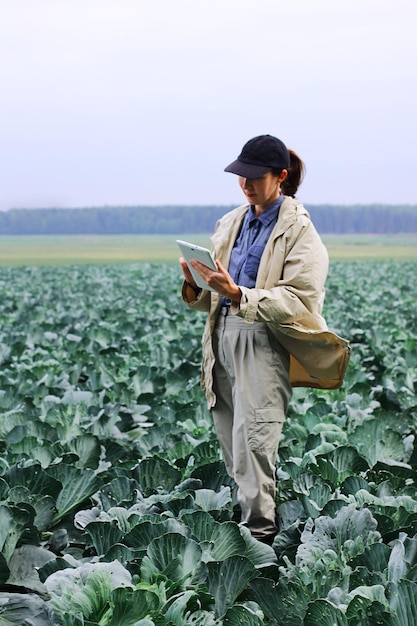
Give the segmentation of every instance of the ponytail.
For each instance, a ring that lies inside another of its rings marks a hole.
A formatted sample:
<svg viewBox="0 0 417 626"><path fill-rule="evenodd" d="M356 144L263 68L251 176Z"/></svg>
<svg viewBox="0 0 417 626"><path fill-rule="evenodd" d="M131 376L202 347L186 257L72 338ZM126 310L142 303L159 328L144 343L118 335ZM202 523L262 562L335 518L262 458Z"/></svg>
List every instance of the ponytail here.
<svg viewBox="0 0 417 626"><path fill-rule="evenodd" d="M288 169L288 174L284 181L281 183L281 187L283 194L294 197L304 177L305 171L305 166L303 162L299 156L292 150L288 150L290 157L290 166Z"/></svg>

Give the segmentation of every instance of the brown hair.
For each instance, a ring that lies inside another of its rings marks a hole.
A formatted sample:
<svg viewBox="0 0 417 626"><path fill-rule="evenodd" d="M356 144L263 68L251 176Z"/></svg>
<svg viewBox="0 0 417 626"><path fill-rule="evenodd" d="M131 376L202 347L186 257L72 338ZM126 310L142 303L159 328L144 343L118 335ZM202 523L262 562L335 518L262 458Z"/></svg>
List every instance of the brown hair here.
<svg viewBox="0 0 417 626"><path fill-rule="evenodd" d="M294 197L304 177L305 171L305 166L303 162L299 156L293 151L289 149L288 151L290 156L290 165L288 169L288 174L284 181L281 184L281 188L284 195L292 196ZM274 170L273 174L278 174L281 172L275 172Z"/></svg>

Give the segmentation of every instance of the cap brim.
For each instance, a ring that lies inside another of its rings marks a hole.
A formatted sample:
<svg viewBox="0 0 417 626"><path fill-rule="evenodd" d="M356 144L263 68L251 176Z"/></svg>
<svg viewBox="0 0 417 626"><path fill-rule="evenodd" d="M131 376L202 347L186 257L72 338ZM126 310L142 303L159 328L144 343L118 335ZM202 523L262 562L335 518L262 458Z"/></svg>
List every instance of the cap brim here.
<svg viewBox="0 0 417 626"><path fill-rule="evenodd" d="M269 171L271 171L270 167L254 165L238 160L236 160L226 167L224 171L232 173L245 178L260 178Z"/></svg>

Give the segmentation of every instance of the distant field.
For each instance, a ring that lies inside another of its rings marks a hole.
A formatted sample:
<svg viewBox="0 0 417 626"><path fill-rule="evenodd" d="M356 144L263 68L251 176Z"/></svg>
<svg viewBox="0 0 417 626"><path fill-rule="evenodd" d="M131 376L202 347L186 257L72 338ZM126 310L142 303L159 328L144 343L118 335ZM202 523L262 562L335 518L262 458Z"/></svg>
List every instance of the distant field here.
<svg viewBox="0 0 417 626"><path fill-rule="evenodd" d="M330 259L339 261L368 260L384 260L413 261L417 260L417 233L407 235L329 235L323 236L323 240L329 252Z"/></svg>
<svg viewBox="0 0 417 626"><path fill-rule="evenodd" d="M209 235L191 235L144 235L100 236L0 236L0 266L37 265L59 265L133 263L138 262L161 263L177 262L179 251L175 242L176 238L187 239L201 245L210 245ZM417 261L417 232L416 234L396 236L345 235L341 236L327 235L323 239L328 249L331 260L343 261L364 260L388 260Z"/></svg>

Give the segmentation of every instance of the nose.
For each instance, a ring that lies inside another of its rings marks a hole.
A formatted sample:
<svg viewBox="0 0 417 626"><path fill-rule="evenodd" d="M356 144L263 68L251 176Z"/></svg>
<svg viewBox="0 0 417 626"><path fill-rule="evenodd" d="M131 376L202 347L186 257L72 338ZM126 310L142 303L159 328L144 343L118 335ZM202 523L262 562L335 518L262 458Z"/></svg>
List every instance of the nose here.
<svg viewBox="0 0 417 626"><path fill-rule="evenodd" d="M242 189L247 189L251 187L251 179L249 179L241 177L241 185Z"/></svg>

